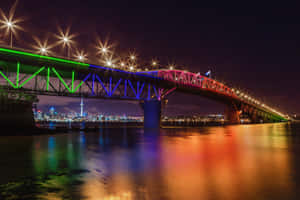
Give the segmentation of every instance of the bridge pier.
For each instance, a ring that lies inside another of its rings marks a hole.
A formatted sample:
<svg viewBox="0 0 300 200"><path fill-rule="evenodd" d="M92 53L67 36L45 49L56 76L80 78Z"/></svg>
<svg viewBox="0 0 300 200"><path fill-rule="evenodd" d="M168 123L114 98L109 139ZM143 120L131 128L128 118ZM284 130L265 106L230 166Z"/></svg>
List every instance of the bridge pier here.
<svg viewBox="0 0 300 200"><path fill-rule="evenodd" d="M158 129L160 128L161 118L161 101L157 100L149 100L141 102L142 107L144 111L144 128L147 129Z"/></svg>
<svg viewBox="0 0 300 200"><path fill-rule="evenodd" d="M250 115L251 123L259 123L260 121L260 119L256 110L253 110Z"/></svg>
<svg viewBox="0 0 300 200"><path fill-rule="evenodd" d="M231 124L239 124L240 122L240 112L236 107L234 104L229 104L231 105L227 105L225 109L225 120L229 122Z"/></svg>
<svg viewBox="0 0 300 200"><path fill-rule="evenodd" d="M33 113L32 108L33 101L27 100L21 100L9 98L4 96L0 96L0 129L1 127L0 135L22 134L27 134L24 132L34 129L35 125Z"/></svg>

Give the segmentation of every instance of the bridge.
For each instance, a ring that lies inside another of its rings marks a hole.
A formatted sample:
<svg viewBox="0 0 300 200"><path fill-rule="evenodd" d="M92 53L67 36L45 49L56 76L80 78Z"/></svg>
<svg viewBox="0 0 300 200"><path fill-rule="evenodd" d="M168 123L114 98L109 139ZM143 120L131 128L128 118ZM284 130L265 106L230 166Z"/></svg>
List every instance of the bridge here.
<svg viewBox="0 0 300 200"><path fill-rule="evenodd" d="M176 91L196 95L200 95L219 102L226 105L225 117L232 124L240 123L240 118L241 114L246 115L254 122L279 122L288 120L288 116L283 114L236 89L231 88L215 80L199 74L180 70L169 70L143 71L135 72L100 66L57 57L52 57L35 54L27 51L18 49L0 48L0 96L1 94L0 113L4 113L0 120L4 120L8 115L12 115L12 119L16 115L23 115L24 111L28 113L30 109L19 111L19 109L14 109L15 104L9 107L11 97L21 100L30 99L30 103L36 101L36 95L46 95L108 99L129 100L139 101L144 110L144 124L145 128L158 128L160 124L161 109L168 95ZM26 114L27 121L33 121L27 118L31 114Z"/></svg>

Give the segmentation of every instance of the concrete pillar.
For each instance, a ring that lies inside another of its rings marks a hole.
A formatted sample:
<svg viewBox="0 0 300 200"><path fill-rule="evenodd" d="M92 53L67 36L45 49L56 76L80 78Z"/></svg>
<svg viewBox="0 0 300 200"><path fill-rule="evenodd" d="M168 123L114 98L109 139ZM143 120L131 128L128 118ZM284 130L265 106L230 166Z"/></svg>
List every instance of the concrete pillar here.
<svg viewBox="0 0 300 200"><path fill-rule="evenodd" d="M2 131L0 131L1 135L22 134L27 134L24 132L34 129L35 126L33 113L32 110L32 103L34 102L28 101L11 99L3 97L0 97L0 127Z"/></svg>
<svg viewBox="0 0 300 200"><path fill-rule="evenodd" d="M148 100L150 101L145 101L141 103L142 107L144 111L144 128L147 129L158 129L160 128L161 116L161 101L155 100Z"/></svg>

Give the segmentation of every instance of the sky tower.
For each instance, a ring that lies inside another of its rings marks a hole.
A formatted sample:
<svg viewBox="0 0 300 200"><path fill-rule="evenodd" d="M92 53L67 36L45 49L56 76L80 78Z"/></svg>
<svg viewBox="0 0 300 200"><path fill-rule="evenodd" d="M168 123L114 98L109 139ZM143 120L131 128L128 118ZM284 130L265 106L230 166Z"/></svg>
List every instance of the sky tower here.
<svg viewBox="0 0 300 200"><path fill-rule="evenodd" d="M83 101L83 97L81 97L81 101L80 106L81 109L80 116L83 117L83 108L84 106Z"/></svg>

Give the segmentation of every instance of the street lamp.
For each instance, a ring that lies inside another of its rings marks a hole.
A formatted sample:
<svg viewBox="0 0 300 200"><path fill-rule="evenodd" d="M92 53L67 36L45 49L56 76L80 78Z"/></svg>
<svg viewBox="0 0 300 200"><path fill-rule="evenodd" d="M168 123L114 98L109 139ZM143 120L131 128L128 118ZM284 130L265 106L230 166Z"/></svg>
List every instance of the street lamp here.
<svg viewBox="0 0 300 200"><path fill-rule="evenodd" d="M106 62L107 66L111 66L112 64L112 62L110 61L108 61Z"/></svg>
<svg viewBox="0 0 300 200"><path fill-rule="evenodd" d="M153 60L152 62L152 66L154 66L154 68L157 64L157 61Z"/></svg>
<svg viewBox="0 0 300 200"><path fill-rule="evenodd" d="M136 62L137 58L137 56L135 52L129 52L129 62Z"/></svg>
<svg viewBox="0 0 300 200"><path fill-rule="evenodd" d="M46 53L46 48L41 48L41 52L44 53Z"/></svg>
<svg viewBox="0 0 300 200"><path fill-rule="evenodd" d="M87 59L87 55L84 51L80 51L76 50L76 52L75 56L78 61L83 62Z"/></svg>
<svg viewBox="0 0 300 200"><path fill-rule="evenodd" d="M32 46L36 51L36 53L38 53L42 55L47 55L53 53L49 50L54 46L52 45L48 45L48 39L44 40L44 42L41 42L37 37L33 37L33 38L36 43L36 45L32 45Z"/></svg>
<svg viewBox="0 0 300 200"><path fill-rule="evenodd" d="M60 40L55 44L62 44L63 48L66 48L67 50L67 57L70 58L71 50L71 45L75 43L74 42L72 39L76 37L78 35L74 34L70 34L70 27L67 27L66 31L64 32L59 26L58 29L59 34L54 36L58 39Z"/></svg>
<svg viewBox="0 0 300 200"><path fill-rule="evenodd" d="M14 19L15 10L17 5L17 1L15 1L15 2L11 8L9 12L9 14L7 17L0 7L0 14L2 18L1 20L0 18L0 24L2 24L0 27L0 29L5 29L5 35L9 35L10 37L10 46L12 49L13 45L13 36L16 36L17 38L17 32L15 31L19 30L23 31L24 29L20 26L17 24L24 21L24 18L18 18Z"/></svg>
<svg viewBox="0 0 300 200"><path fill-rule="evenodd" d="M114 45L112 42L110 45L109 40L109 38L107 38L103 41L101 41L100 37L97 37L96 40L96 48L98 49L98 53L102 55L103 56L105 56L111 53L113 54L112 50L111 50L114 46Z"/></svg>
<svg viewBox="0 0 300 200"><path fill-rule="evenodd" d="M65 37L63 37L62 42L63 42L63 46L67 48L67 56L69 59L70 55L70 47L69 38Z"/></svg>

